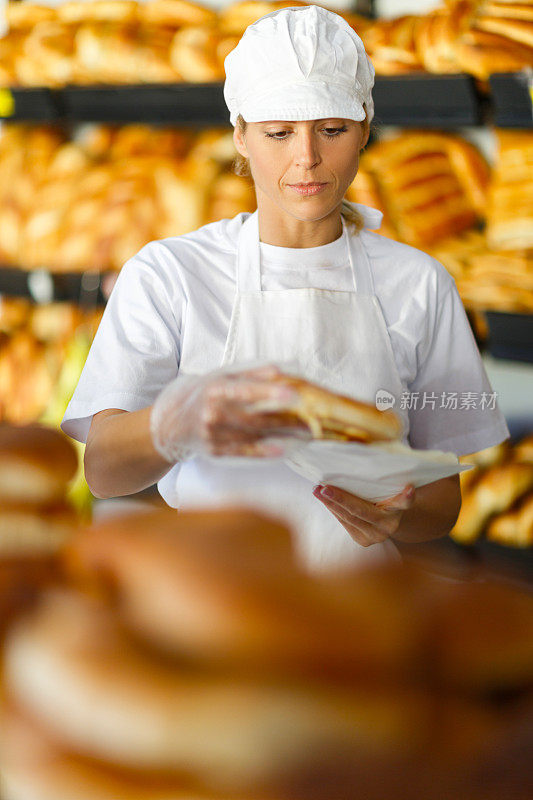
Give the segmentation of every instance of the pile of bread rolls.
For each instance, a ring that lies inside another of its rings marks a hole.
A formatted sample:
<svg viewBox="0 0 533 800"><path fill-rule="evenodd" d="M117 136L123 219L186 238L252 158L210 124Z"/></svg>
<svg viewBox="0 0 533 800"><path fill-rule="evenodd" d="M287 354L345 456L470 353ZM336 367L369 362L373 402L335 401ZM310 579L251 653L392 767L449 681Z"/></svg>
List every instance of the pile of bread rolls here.
<svg viewBox="0 0 533 800"><path fill-rule="evenodd" d="M208 222L255 208L255 195L250 181L231 172L230 167L236 153L230 131L211 129L193 135L190 131L152 128L143 124L118 127L94 126L82 131L74 142L57 130L15 124L4 126L0 140L0 262L30 269L45 267L57 272L118 269L148 241L186 233Z"/></svg>
<svg viewBox="0 0 533 800"><path fill-rule="evenodd" d="M463 72L471 74L484 83L492 73L516 71L533 65L533 14L529 0L446 0L436 9L424 15L409 14L390 19L378 20L362 31L361 35L378 74L391 75L422 72L442 74Z"/></svg>
<svg viewBox="0 0 533 800"><path fill-rule="evenodd" d="M246 510L226 509L178 513L168 509L112 517L79 531L63 548L64 586L42 590L38 607L12 620L3 647L3 694L0 748L3 800L35 799L237 800L351 800L356 795L371 800L393 797L403 800L493 800L528 799L529 763L523 756L531 742L530 718L533 672L533 599L512 586L486 581L450 586L413 567L386 565L332 574L305 573L294 555L290 532L275 520Z"/></svg>
<svg viewBox="0 0 533 800"><path fill-rule="evenodd" d="M524 313L533 311L533 203L531 193L531 176L533 168L533 133L526 131L495 131L496 153L494 166L490 169L477 148L459 136L437 132L407 131L373 144L361 157L359 171L347 194L347 199L379 208L385 214L380 233L426 250L444 264L455 279L465 306L472 310L494 310Z"/></svg>
<svg viewBox="0 0 533 800"><path fill-rule="evenodd" d="M90 3L68 0L54 8L29 2L7 2L8 33L0 41L0 85L47 86L58 87L70 84L114 83L208 82L224 80L223 59L235 46L247 26L265 14L282 7L306 5L298 0L262 1L242 0L217 11L200 4L181 0L94 0ZM446 0L436 10L424 15L410 15L375 21L347 12L339 12L362 38L378 73L387 75L417 72L449 73L468 72L484 82L492 72L516 71L533 64L532 16L529 0Z"/></svg>
<svg viewBox="0 0 533 800"><path fill-rule="evenodd" d="M77 514L67 499L68 485L74 476L78 465L77 453L69 440L56 430L35 424L15 426L3 422L0 426L0 635L2 635L13 614L34 600L40 586L47 583L58 574L60 549L77 526Z"/></svg>
<svg viewBox="0 0 533 800"><path fill-rule="evenodd" d="M450 536L459 543L469 545L483 536L489 540L505 545L521 548L533 546L533 434L523 438L513 445L508 441L475 454L459 458L462 463L475 463L475 468L460 474L463 501L460 514Z"/></svg>
<svg viewBox="0 0 533 800"><path fill-rule="evenodd" d="M71 303L56 303L37 305L25 299L2 296L0 300L0 421L21 424L36 421L49 409L54 400L66 404L68 397L58 396L58 391L66 393L74 388L70 382L77 380L101 317L102 310L86 311ZM68 386L62 387L62 372L73 373Z"/></svg>

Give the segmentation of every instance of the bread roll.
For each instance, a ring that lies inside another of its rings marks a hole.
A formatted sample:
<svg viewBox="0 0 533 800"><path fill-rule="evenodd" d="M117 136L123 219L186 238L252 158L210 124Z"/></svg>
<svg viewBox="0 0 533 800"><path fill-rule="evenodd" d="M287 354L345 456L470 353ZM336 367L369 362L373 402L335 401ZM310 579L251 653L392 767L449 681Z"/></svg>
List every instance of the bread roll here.
<svg viewBox="0 0 533 800"><path fill-rule="evenodd" d="M406 690L334 689L302 684L265 682L165 665L124 638L114 617L102 607L70 592L47 593L37 613L13 626L6 641L5 682L10 697L64 745L75 752L132 769L159 770L171 775L193 773L201 782L230 791L247 793L258 787L274 790L290 772L328 757L340 761L349 755L362 760L375 754L417 754L429 731L431 704L425 694Z"/></svg>
<svg viewBox="0 0 533 800"><path fill-rule="evenodd" d="M66 436L55 430L38 425L16 426L4 424L0 426L0 503L22 503L40 505L52 504L63 498L68 483L73 477L77 468L77 457L75 449Z"/></svg>
<svg viewBox="0 0 533 800"><path fill-rule="evenodd" d="M142 21L153 25L178 27L190 25L195 26L215 26L218 17L214 10L198 3L194 3L187 0L147 0L147 2L140 3L138 9L139 17Z"/></svg>
<svg viewBox="0 0 533 800"><path fill-rule="evenodd" d="M511 511L496 517L489 523L486 534L488 539L503 545L514 547L531 547L533 544L533 493L521 500L517 507Z"/></svg>
<svg viewBox="0 0 533 800"><path fill-rule="evenodd" d="M508 463L501 466L495 466L488 469L471 491L464 499L458 519L450 535L458 541L464 544L469 544L477 539L492 516L508 510L516 501L533 487L533 464Z"/></svg>

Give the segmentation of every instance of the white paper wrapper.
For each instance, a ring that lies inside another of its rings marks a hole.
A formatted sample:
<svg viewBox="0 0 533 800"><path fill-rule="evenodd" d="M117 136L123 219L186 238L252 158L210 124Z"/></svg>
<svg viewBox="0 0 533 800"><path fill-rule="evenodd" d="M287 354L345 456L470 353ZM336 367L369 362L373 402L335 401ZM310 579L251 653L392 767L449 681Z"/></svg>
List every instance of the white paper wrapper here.
<svg viewBox="0 0 533 800"><path fill-rule="evenodd" d="M457 454L435 450L415 450L399 442L379 442L371 445L330 441L311 441L294 448L285 460L292 469L315 484L328 484L336 486L372 502L380 502L401 492L406 484L411 483L416 488L440 479L471 469L472 465L459 463Z"/></svg>

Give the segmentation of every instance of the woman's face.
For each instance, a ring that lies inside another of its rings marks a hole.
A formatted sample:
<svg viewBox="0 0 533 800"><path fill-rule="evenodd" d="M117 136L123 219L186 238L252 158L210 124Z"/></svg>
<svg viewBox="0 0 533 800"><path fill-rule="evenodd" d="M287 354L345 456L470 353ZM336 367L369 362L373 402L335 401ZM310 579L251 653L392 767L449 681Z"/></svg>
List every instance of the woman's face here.
<svg viewBox="0 0 533 800"><path fill-rule="evenodd" d="M280 121L248 122L244 136L237 125L234 132L234 142L239 153L250 161L250 169L255 185L258 203L267 198L292 216L302 220L317 220L327 215L340 204L348 188L354 179L358 168L360 150L368 141L368 125L354 120L337 118L294 122ZM319 188L298 189L297 184L320 184Z"/></svg>

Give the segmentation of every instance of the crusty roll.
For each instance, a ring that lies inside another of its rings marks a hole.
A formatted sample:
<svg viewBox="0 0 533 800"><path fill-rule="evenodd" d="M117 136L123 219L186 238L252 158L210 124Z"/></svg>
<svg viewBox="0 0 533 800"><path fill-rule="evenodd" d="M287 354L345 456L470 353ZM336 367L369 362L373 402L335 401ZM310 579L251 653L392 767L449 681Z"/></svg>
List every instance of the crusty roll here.
<svg viewBox="0 0 533 800"><path fill-rule="evenodd" d="M533 487L533 464L510 462L501 466L495 466L488 469L481 477L477 483L464 499L458 519L451 533L451 537L464 544L469 544L477 539L492 516L508 510L516 501Z"/></svg>
<svg viewBox="0 0 533 800"><path fill-rule="evenodd" d="M35 613L10 628L5 647L5 683L10 697L28 714L34 716L58 742L83 755L129 768L174 774L193 773L199 781L235 792L280 786L287 773L327 757L363 758L376 754L416 754L429 733L432 706L425 693L399 687L372 689L355 685L341 689L303 683L263 681L166 664L155 659L124 636L114 615L99 604L67 591L48 592Z"/></svg>
<svg viewBox="0 0 533 800"><path fill-rule="evenodd" d="M56 9L49 6L30 2L14 2L10 1L5 3L5 10L6 20L10 29L26 28L30 28L41 22L56 19Z"/></svg>
<svg viewBox="0 0 533 800"><path fill-rule="evenodd" d="M224 76L223 62L218 57L217 48L222 36L217 30L198 25L196 26L186 26L177 31L170 46L170 61L175 70L182 76L183 80L191 82L211 82L223 80Z"/></svg>
<svg viewBox="0 0 533 800"><path fill-rule="evenodd" d="M381 411L372 405L328 390L318 385L290 375L281 374L273 380L295 391L299 398L294 405L289 404L286 412L275 412L281 426L294 418L307 425L314 439L333 439L369 443L375 441L397 440L402 436L402 425L400 419L393 411ZM257 406L257 411L268 411L268 408Z"/></svg>
<svg viewBox="0 0 533 800"><path fill-rule="evenodd" d="M70 23L77 23L92 20L96 20L104 22L136 22L138 14L138 3L134 0L93 0L89 3L78 0L66 0L57 6L57 15L60 20Z"/></svg>
<svg viewBox="0 0 533 800"><path fill-rule="evenodd" d="M530 494L520 501L516 508L495 518L489 523L486 535L488 539L503 545L514 547L529 547L533 546L533 494Z"/></svg>
<svg viewBox="0 0 533 800"><path fill-rule="evenodd" d="M216 24L217 15L214 10L203 5L185 0L147 0L147 2L140 3L138 7L138 13L140 21L160 26L172 26L179 27L188 25L199 26L211 26Z"/></svg>
<svg viewBox="0 0 533 800"><path fill-rule="evenodd" d="M417 590L407 591L412 575L393 569L370 572L353 582L336 577L311 580L295 563L289 531L274 520L248 511L233 509L177 513L164 509L141 516L102 521L73 537L65 552L73 574L102 593L108 586L130 628L160 649L179 658L183 653L194 659L265 673L322 676L353 680L355 674L371 674L388 680L393 673L411 674L419 656L420 626L417 614ZM345 636L346 626L358 632L356 636Z"/></svg>
<svg viewBox="0 0 533 800"><path fill-rule="evenodd" d="M77 454L70 440L58 431L38 425L15 426L4 424L0 426L0 502L6 504L22 503L40 505L51 505L64 497L67 484L73 478L77 468Z"/></svg>

